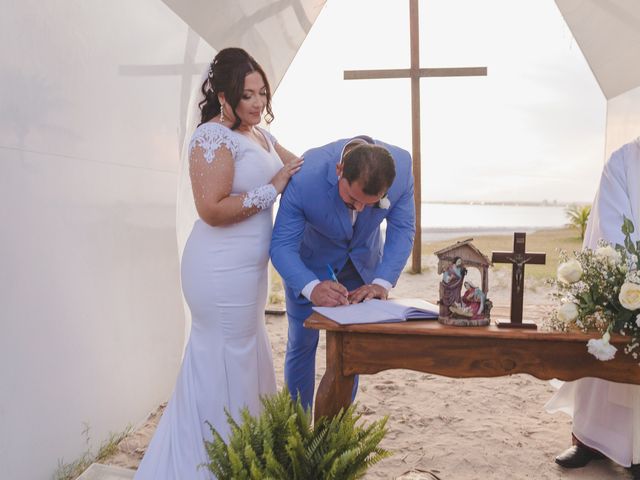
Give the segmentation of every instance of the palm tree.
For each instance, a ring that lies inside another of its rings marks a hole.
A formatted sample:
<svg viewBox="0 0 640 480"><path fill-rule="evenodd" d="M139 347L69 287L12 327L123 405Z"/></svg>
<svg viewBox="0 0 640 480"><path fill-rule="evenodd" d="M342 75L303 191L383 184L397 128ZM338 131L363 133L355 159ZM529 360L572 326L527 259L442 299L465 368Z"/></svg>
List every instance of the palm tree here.
<svg viewBox="0 0 640 480"><path fill-rule="evenodd" d="M565 212L569 220L570 225L576 228L580 231L580 237L583 241L588 220L591 210L591 205L580 205L574 204L569 206L568 206Z"/></svg>

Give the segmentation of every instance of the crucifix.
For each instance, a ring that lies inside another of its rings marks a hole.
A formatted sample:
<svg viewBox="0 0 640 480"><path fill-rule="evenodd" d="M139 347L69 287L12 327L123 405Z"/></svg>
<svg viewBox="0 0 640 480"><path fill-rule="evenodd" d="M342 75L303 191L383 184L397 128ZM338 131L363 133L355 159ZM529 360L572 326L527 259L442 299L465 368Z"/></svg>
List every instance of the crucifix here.
<svg viewBox="0 0 640 480"><path fill-rule="evenodd" d="M510 321L497 320L496 325L501 328L521 328L536 329L537 325L533 322L523 320L524 269L526 264L545 264L546 260L546 253L534 253L526 252L526 233L520 232L515 232L514 237L513 252L492 252L492 263L512 263L512 275L510 317Z"/></svg>
<svg viewBox="0 0 640 480"><path fill-rule="evenodd" d="M434 68L419 68L419 27L418 0L410 0L410 47L411 69L355 70L344 71L344 80L366 79L411 78L412 130L412 146L414 189L414 199L416 215L416 228L413 251L412 264L413 273L421 273L421 154L420 125L420 78L429 77L476 76L487 76L487 67Z"/></svg>

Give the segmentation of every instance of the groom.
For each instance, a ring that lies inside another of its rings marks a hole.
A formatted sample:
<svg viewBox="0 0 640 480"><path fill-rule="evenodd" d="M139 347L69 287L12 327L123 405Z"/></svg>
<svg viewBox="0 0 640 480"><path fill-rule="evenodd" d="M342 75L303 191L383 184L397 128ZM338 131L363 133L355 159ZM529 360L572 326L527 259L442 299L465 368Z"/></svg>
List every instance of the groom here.
<svg viewBox="0 0 640 480"><path fill-rule="evenodd" d="M303 327L303 322L312 312L312 306L339 306L374 298L386 299L388 292L397 281L411 251L415 230L415 213L413 195L413 180L410 155L403 149L374 140L364 135L351 139L343 139L304 153L304 167L292 178L281 199L274 228L270 252L272 262L284 280L289 325L285 367L285 381L294 398L299 394L303 407L308 408L312 405L315 382L315 356L320 332ZM379 226L385 218L387 223L384 241Z"/></svg>

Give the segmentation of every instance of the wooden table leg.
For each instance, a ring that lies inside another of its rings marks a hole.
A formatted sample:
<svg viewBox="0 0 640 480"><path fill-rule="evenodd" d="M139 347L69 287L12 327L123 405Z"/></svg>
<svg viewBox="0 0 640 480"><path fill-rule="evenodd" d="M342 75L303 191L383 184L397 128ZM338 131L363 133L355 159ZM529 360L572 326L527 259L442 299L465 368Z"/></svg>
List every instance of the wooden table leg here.
<svg viewBox="0 0 640 480"><path fill-rule="evenodd" d="M346 408L352 403L352 393L355 375L343 376L343 333L339 332L326 331L326 371L320 383L316 396L314 419L315 421L324 416L334 416L339 412L341 408Z"/></svg>

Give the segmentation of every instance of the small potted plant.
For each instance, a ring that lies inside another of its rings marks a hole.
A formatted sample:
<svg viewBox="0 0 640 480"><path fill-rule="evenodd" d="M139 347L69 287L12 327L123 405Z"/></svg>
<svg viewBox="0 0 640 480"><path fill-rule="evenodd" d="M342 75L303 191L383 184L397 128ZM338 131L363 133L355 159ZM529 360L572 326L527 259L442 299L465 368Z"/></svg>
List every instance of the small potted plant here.
<svg viewBox="0 0 640 480"><path fill-rule="evenodd" d="M386 433L386 417L367 426L357 424L361 416L355 413L354 404L333 418L323 418L312 425L311 413L302 407L299 399L294 402L286 388L277 394L262 399L263 411L259 417L253 417L246 408L241 413L240 422L236 422L227 411L227 417L231 430L227 443L210 424L214 440L205 442L209 463L205 466L220 480L268 479L281 480L322 480L326 479L347 480L361 478L370 466L392 454L378 445Z"/></svg>

